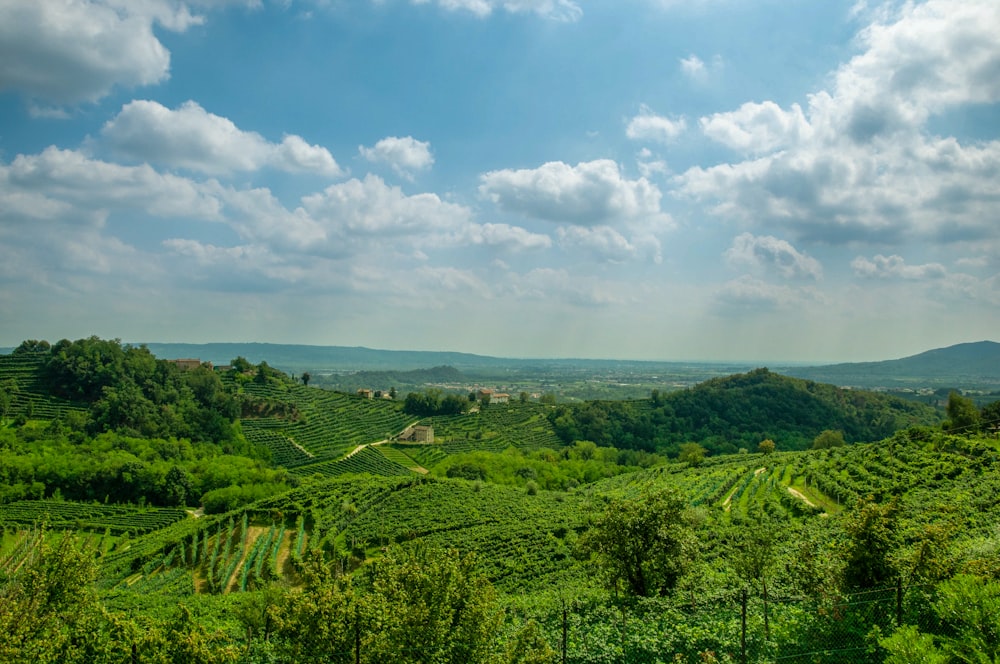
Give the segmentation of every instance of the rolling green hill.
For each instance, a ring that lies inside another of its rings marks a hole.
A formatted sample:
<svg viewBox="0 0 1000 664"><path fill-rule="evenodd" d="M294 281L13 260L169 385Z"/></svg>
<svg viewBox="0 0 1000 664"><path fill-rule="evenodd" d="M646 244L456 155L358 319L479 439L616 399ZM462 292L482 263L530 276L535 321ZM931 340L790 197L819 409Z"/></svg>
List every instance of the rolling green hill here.
<svg viewBox="0 0 1000 664"><path fill-rule="evenodd" d="M734 453L740 448L754 450L763 439L773 439L780 449L807 449L822 430L842 430L848 442L862 442L880 439L908 426L937 424L942 416L929 406L874 392L846 389L780 375L765 369L758 369L747 373L709 380L689 389L655 396L649 400L622 402L595 402L563 407L553 416L557 432L565 441L585 439L601 444L675 454L680 444L690 440L700 443L713 453Z"/></svg>
<svg viewBox="0 0 1000 664"><path fill-rule="evenodd" d="M788 375L841 385L894 388L947 387L951 388L1000 390L1000 343L988 341L953 345L949 347L931 350L904 358L874 362L848 363L814 367L791 367L781 370Z"/></svg>

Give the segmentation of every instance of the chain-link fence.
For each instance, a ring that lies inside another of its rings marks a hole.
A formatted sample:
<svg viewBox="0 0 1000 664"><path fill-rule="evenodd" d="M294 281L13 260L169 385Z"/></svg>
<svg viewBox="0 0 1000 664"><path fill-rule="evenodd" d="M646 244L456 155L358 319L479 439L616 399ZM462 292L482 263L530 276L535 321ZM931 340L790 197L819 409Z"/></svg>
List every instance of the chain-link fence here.
<svg viewBox="0 0 1000 664"><path fill-rule="evenodd" d="M264 619L240 641L231 641L221 634L204 642L191 641L189 650L229 650L233 661L274 664L283 663L365 664L386 663L417 664L464 664L468 662L500 662L544 664L882 664L886 654L878 640L907 623L934 632L929 587L893 587L819 597L781 597L743 591L707 597L608 600L607 595L512 606L490 618L490 624L457 624L446 630L424 629L416 622L403 632L388 633L376 618L351 610L315 613L313 621L297 622L290 632ZM147 661L134 645L131 662ZM191 633L184 628L177 633L191 640ZM208 633L195 630L204 639Z"/></svg>
<svg viewBox="0 0 1000 664"><path fill-rule="evenodd" d="M675 599L626 601L620 603L567 601L554 610L526 610L520 619L538 621L561 664L633 664L725 662L744 663L818 664L822 663L873 664L882 662L885 654L877 641L903 623L930 627L924 588L899 586L823 597L767 597L762 593L739 592L710 598L690 598L682 603Z"/></svg>

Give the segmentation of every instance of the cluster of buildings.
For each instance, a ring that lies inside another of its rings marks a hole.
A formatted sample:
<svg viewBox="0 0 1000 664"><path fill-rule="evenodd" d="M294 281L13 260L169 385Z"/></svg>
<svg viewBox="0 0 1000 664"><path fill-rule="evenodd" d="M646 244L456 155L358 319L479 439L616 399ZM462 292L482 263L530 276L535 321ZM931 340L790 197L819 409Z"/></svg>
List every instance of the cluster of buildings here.
<svg viewBox="0 0 1000 664"><path fill-rule="evenodd" d="M483 403L496 404L505 404L509 403L510 395L506 393L496 392L488 388L480 388L477 393L477 400Z"/></svg>

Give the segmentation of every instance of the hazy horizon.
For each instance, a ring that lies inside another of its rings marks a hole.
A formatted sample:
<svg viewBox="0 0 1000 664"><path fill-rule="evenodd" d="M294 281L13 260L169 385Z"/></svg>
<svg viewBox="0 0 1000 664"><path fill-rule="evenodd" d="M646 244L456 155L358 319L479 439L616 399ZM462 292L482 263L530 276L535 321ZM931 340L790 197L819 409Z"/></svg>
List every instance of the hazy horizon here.
<svg viewBox="0 0 1000 664"><path fill-rule="evenodd" d="M302 346L310 348L347 348L392 353L425 353L458 354L513 361L550 361L569 362L574 361L672 363L682 364L686 363L710 365L731 365L749 367L800 367L884 361L902 359L939 348L930 348L900 356L876 358L865 360L824 360L820 359L792 360L777 358L660 358L628 357L530 356L516 356L494 355L472 351L462 351L445 349L395 348L378 348L367 346L348 346L336 344L286 344L264 341L221 341L199 342L167 341L134 341L123 340L122 344L134 346L174 345L189 346L232 345L291 346ZM1 344L0 351L13 350L19 344ZM972 343L1000 343L992 340L961 342L957 345ZM45 340L54 343L59 340L54 338Z"/></svg>

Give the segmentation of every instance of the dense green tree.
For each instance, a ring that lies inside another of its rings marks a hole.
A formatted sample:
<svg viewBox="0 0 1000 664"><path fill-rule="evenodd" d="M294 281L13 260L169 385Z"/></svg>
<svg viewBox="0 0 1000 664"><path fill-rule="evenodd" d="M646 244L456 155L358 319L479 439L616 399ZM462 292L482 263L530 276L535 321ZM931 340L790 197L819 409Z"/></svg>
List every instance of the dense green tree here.
<svg viewBox="0 0 1000 664"><path fill-rule="evenodd" d="M611 582L616 586L621 582L630 593L641 596L665 595L672 591L682 576L692 566L696 551L696 537L686 517L686 501L677 491L666 490L647 494L635 499L623 499L612 501L580 542L581 549L594 555Z"/></svg>
<svg viewBox="0 0 1000 664"><path fill-rule="evenodd" d="M886 504L880 504L869 498L860 501L845 518L844 526L847 536L843 551L845 587L852 589L867 589L889 585L896 577L897 573L893 565L892 555L899 543L899 506L896 497Z"/></svg>
<svg viewBox="0 0 1000 664"><path fill-rule="evenodd" d="M691 466L699 466L704 460L706 453L706 449L702 446L696 443L690 442L680 444L679 449L678 460L687 463Z"/></svg>
<svg viewBox="0 0 1000 664"><path fill-rule="evenodd" d="M980 421L984 428L985 431L989 426L1000 427L1000 399L984 406L982 408L980 412Z"/></svg>
<svg viewBox="0 0 1000 664"><path fill-rule="evenodd" d="M393 547L381 559L369 564L361 578L337 576L331 565L315 555L308 557L301 568L305 586L299 591L286 593L284 599L271 609L274 632L279 641L279 652L290 662L355 662L357 657L366 664L384 662L457 664L495 662L500 643L497 639L504 617L491 584L475 570L474 560L453 550ZM529 643L519 651L531 661L530 656L539 646Z"/></svg>
<svg viewBox="0 0 1000 664"><path fill-rule="evenodd" d="M253 370L254 366L245 358L241 356L238 356L229 363L233 371L239 374L247 373Z"/></svg>
<svg viewBox="0 0 1000 664"><path fill-rule="evenodd" d="M441 390L435 388L420 392L412 392L408 394L404 402L404 411L410 414L421 416L452 415L466 412L470 406L470 401L456 394L443 394Z"/></svg>
<svg viewBox="0 0 1000 664"><path fill-rule="evenodd" d="M177 466L173 466L166 474L164 482L164 501L167 505L176 506L184 506L188 504L188 500L193 497L194 491L194 482L192 477L188 472Z"/></svg>
<svg viewBox="0 0 1000 664"><path fill-rule="evenodd" d="M37 554L10 579L0 586L0 662L59 662L77 659L69 654L78 640L87 633L87 620L96 609L97 604L92 585L97 572L93 557L85 552L69 532L56 539L44 539Z"/></svg>
<svg viewBox="0 0 1000 664"><path fill-rule="evenodd" d="M372 661L391 661L405 663L437 662L459 664L493 661L498 633L504 617L492 585L476 571L473 557L460 555L456 550L440 550L418 547L406 549L392 549L384 559L375 563L371 575L370 620L381 627L373 634L372 651L375 656Z"/></svg>
<svg viewBox="0 0 1000 664"><path fill-rule="evenodd" d="M845 446L843 431L826 429L814 438L812 445L812 449L817 450Z"/></svg>
<svg viewBox="0 0 1000 664"><path fill-rule="evenodd" d="M963 396L956 391L951 391L948 396L946 411L949 420L946 424L946 430L964 433L973 433L978 430L979 420L979 412L972 400Z"/></svg>
<svg viewBox="0 0 1000 664"><path fill-rule="evenodd" d="M768 438L769 439L765 439L758 444L757 451L766 455L768 455L774 452L776 447L774 441Z"/></svg>
<svg viewBox="0 0 1000 664"><path fill-rule="evenodd" d="M308 372L303 372L301 376L301 378L303 385L308 386L309 383L311 379L311 374Z"/></svg>
<svg viewBox="0 0 1000 664"><path fill-rule="evenodd" d="M509 664L555 664L560 661L557 654L548 643L538 623L533 620L528 620L517 632L507 645L505 649L506 659Z"/></svg>

